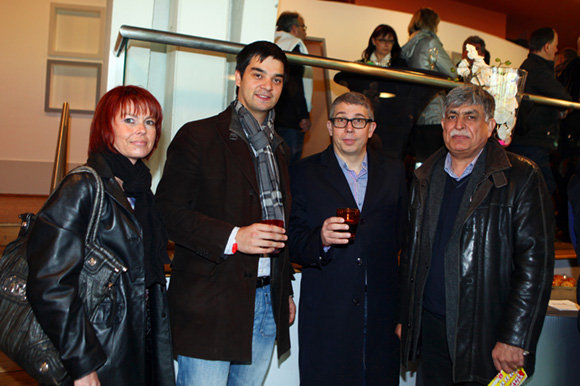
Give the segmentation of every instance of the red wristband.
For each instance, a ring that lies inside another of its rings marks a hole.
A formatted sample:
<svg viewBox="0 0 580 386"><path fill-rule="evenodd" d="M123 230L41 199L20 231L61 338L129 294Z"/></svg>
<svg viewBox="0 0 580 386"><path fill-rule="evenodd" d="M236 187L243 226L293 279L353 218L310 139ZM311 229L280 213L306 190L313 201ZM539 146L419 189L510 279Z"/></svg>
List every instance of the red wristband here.
<svg viewBox="0 0 580 386"><path fill-rule="evenodd" d="M235 254L237 252L238 248L238 245L235 241L232 247L232 254Z"/></svg>

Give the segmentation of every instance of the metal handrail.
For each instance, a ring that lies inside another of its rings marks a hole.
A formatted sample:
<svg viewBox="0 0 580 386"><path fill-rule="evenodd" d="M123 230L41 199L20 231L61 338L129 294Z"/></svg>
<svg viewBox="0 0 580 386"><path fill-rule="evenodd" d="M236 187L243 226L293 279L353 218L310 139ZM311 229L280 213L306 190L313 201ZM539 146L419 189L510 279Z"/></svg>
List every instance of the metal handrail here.
<svg viewBox="0 0 580 386"><path fill-rule="evenodd" d="M53 171L50 191L52 192L66 174L68 154L68 135L70 119L69 107L69 103L65 101L62 108L60 125L59 130L54 163L53 167Z"/></svg>
<svg viewBox="0 0 580 386"><path fill-rule="evenodd" d="M422 74L411 69L404 70L381 67L312 55L306 55L286 52L289 61L293 63L341 71L356 73L424 85L446 88L454 88L463 84L458 82ZM245 45L226 41L144 28L123 25L120 28L114 50L116 56L119 56L126 47L129 40L135 40L176 46L236 55ZM532 102L564 109L580 109L580 103L573 102L530 94L523 94L523 98Z"/></svg>

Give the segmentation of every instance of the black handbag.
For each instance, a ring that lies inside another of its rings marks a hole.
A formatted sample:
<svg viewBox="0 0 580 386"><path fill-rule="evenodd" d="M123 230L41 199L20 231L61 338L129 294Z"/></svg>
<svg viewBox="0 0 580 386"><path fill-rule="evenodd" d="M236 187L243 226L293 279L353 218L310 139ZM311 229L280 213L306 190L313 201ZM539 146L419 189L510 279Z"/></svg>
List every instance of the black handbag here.
<svg viewBox="0 0 580 386"><path fill-rule="evenodd" d="M28 274L27 255L26 251L29 237L29 229L39 216L27 213L20 216L22 223L18 238L7 246L0 261L0 349L11 359L42 385L55 385L61 383L67 374L61 362L58 351L47 336L38 322L26 297L26 285ZM85 239L85 254L84 263L79 280L79 295L83 301L89 317L91 319L98 306L108 294L121 273L127 270L110 252L98 245L96 238L103 208L104 196L104 189L102 181L95 170L87 166L81 166L68 173L91 173L96 179L97 190Z"/></svg>

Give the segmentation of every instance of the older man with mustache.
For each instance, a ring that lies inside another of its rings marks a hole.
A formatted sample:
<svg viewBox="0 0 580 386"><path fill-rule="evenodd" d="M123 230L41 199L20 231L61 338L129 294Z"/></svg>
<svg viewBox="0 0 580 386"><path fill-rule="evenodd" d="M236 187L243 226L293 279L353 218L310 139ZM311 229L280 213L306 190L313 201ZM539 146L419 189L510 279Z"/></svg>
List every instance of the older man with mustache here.
<svg viewBox="0 0 580 386"><path fill-rule="evenodd" d="M529 374L533 373L535 353L549 298L554 261L554 222L551 201L542 174L537 165L525 158L505 151L492 136L495 127L493 97L481 88L474 86L463 86L450 91L445 100L445 111L442 123L445 146L431 156L415 173L410 196L409 217L410 227L401 257L400 323L397 331L401 338L403 366L420 358L419 373L424 385L487 385L500 369L510 373L521 367Z"/></svg>

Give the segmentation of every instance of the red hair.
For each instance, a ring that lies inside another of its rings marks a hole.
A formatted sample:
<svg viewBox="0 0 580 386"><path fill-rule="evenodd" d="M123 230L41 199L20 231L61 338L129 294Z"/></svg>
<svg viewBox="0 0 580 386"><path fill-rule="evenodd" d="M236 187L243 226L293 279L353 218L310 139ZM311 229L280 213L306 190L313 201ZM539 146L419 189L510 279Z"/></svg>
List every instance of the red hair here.
<svg viewBox="0 0 580 386"><path fill-rule="evenodd" d="M137 115L148 112L152 116L156 123L156 133L154 145L150 154L154 151L157 146L160 139L163 115L161 106L157 100L150 92L143 88L136 86L119 86L107 92L98 102L90 128L90 133L88 150L88 154L101 153L108 150L115 153L119 153L114 147L115 136L112 125L114 118L120 113L121 117L129 113Z"/></svg>

